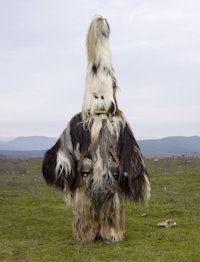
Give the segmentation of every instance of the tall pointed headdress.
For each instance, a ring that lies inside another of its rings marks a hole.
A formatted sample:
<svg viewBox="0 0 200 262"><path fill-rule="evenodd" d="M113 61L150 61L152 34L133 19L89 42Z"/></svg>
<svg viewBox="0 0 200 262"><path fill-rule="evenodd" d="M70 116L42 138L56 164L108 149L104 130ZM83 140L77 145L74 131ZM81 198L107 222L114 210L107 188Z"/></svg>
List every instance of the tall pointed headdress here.
<svg viewBox="0 0 200 262"><path fill-rule="evenodd" d="M96 114L104 113L113 115L120 114L117 104L116 95L117 86L116 81L114 74L114 70L112 66L112 57L109 40L110 30L109 24L106 19L99 15L94 17L91 23L88 31L86 44L87 48L88 62L86 80L86 86L83 104L82 109L83 120L87 120Z"/></svg>

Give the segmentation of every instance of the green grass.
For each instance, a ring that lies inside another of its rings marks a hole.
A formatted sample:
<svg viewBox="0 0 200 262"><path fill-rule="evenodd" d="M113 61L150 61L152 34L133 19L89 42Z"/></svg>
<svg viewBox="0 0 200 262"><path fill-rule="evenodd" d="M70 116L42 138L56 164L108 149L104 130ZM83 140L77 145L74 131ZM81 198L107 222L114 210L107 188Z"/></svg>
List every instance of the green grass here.
<svg viewBox="0 0 200 262"><path fill-rule="evenodd" d="M0 261L74 261L87 261L91 262L104 261L180 261L199 261L200 257L200 195L199 191L200 185L200 159L163 159L156 162L147 159L146 163L150 173L152 189L152 199L147 207L134 205L128 202L125 204L126 216L126 232L124 242L106 245L101 242L86 245L78 243L73 240L72 231L71 227L73 218L71 210L66 207L61 193L46 185L41 175L41 159L35 159L20 161L12 161L0 160ZM172 228L163 228L157 227L157 223L170 218L174 219L178 225ZM147 216L140 216L145 212Z"/></svg>

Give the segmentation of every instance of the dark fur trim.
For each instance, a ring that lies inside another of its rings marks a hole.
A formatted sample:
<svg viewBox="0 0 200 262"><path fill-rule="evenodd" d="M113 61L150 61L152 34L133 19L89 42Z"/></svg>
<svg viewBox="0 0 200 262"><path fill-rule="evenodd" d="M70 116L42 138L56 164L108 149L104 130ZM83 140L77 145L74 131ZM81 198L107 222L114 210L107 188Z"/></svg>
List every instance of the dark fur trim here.
<svg viewBox="0 0 200 262"><path fill-rule="evenodd" d="M83 157L88 155L89 146L91 142L90 135L90 131L88 127L83 125L81 113L80 113L73 117L70 123L70 132L73 148L75 149L78 143L80 144L80 151L83 156Z"/></svg>
<svg viewBox="0 0 200 262"><path fill-rule="evenodd" d="M108 113L114 114L115 112L115 106L113 102L111 102L110 109L109 107Z"/></svg>
<svg viewBox="0 0 200 262"><path fill-rule="evenodd" d="M43 175L45 179L47 184L54 185L55 185L56 182L56 186L60 187L62 190L64 187L64 183L63 179L58 181L56 181L56 177L55 170L57 162L57 153L60 147L60 140L58 140L54 146L46 152L43 160L42 169Z"/></svg>
<svg viewBox="0 0 200 262"><path fill-rule="evenodd" d="M143 158L141 152L137 143L128 124L126 124L125 128L121 133L118 145L118 154L120 157L120 174L119 183L121 188L125 195L132 199L136 202L144 202L144 189L146 181L145 180L145 176L148 176L147 171L143 163Z"/></svg>
<svg viewBox="0 0 200 262"><path fill-rule="evenodd" d="M93 64L92 67L92 71L94 75L96 75L99 67L99 65Z"/></svg>
<svg viewBox="0 0 200 262"><path fill-rule="evenodd" d="M56 173L57 157L57 153L59 150L61 146L61 140L59 139L53 147L46 152L43 160L42 169L43 177L44 177L47 184L52 185L62 190L67 186L70 190L73 190L75 185L75 165L72 164L72 173L68 174L67 175L64 169L61 173L61 171L58 171L59 175L58 177ZM72 159L74 158L70 155L68 156ZM65 152L68 154L69 154L69 152Z"/></svg>

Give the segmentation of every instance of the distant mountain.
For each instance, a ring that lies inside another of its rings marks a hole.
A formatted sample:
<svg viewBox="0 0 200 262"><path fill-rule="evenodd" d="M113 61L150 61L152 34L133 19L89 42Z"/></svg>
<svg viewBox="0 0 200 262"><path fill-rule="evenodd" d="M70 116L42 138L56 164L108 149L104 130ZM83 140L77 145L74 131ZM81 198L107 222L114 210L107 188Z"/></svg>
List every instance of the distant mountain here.
<svg viewBox="0 0 200 262"><path fill-rule="evenodd" d="M141 150L145 155L166 154L200 154L200 137L198 136L187 137L181 136L177 136L173 137L167 137L162 139L148 140L144 140L138 141L139 147L140 145Z"/></svg>
<svg viewBox="0 0 200 262"><path fill-rule="evenodd" d="M24 159L36 157L43 157L45 152L44 150L40 150L26 151L20 151L4 150L0 150L0 159L7 157L6 158L20 159Z"/></svg>
<svg viewBox="0 0 200 262"><path fill-rule="evenodd" d="M57 139L56 138L41 136L30 136L26 137L18 137L14 139L13 140L0 142L0 148L1 152L3 150L11 151L9 150L16 151L32 151L37 150L35 151L45 150L49 148L55 143Z"/></svg>
<svg viewBox="0 0 200 262"><path fill-rule="evenodd" d="M144 156L148 156L149 157L157 155L158 156L167 156L187 154L196 154L200 155L200 136L185 137L181 136L177 136L175 137L167 137L162 139L146 140L142 140L138 141L138 143ZM57 138L41 136L31 136L27 137L18 137L10 141L0 141L0 155L28 157L38 156L42 156L47 149L52 147L56 143Z"/></svg>

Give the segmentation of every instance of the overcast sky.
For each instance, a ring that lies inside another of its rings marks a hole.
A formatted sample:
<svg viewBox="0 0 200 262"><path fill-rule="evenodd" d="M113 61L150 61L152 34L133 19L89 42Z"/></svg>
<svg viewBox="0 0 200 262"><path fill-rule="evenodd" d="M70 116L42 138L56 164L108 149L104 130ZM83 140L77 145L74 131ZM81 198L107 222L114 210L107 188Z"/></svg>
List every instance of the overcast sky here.
<svg viewBox="0 0 200 262"><path fill-rule="evenodd" d="M100 14L108 19L111 29L110 41L113 59L113 65L120 90L117 95L119 106L125 114L133 129L136 139L159 138L167 136L183 135L187 136L200 135L200 0L128 0L124 1L112 0L91 1L45 0L1 0L0 5L0 137L10 137L36 135L41 135L58 137L66 126L71 117L81 110L85 86L86 60L85 38L92 16L96 14Z"/></svg>

